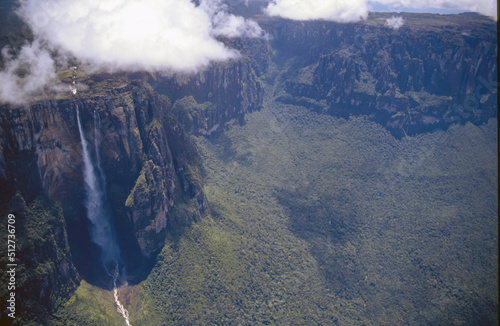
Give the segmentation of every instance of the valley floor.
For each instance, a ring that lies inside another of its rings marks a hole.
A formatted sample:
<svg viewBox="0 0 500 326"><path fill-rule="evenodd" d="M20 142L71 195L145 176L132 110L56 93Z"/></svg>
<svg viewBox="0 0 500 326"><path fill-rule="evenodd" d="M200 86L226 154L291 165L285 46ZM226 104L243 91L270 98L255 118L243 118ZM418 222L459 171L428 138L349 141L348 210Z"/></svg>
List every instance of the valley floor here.
<svg viewBox="0 0 500 326"><path fill-rule="evenodd" d="M254 325L265 324L288 325L448 325L497 324L498 298L498 183L497 126L495 118L481 126L468 125L452 127L448 130L397 140L382 127L362 117L343 119L314 113L302 107L283 104L273 101L272 90L268 90L263 110L247 115L245 126L235 125L219 136L193 138L202 156L206 194L212 215L177 234L170 236L149 277L142 284L122 290L123 302L129 311L132 325ZM78 319L77 307L72 300L57 314ZM98 316L93 324L103 324Z"/></svg>

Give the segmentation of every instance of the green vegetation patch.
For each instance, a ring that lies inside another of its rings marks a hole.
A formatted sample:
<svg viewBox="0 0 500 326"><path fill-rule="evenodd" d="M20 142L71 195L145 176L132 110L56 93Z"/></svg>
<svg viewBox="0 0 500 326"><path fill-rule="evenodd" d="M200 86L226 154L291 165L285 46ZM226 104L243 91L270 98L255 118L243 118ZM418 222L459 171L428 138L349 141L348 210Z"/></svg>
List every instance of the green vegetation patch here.
<svg viewBox="0 0 500 326"><path fill-rule="evenodd" d="M20 194L15 194L6 212L11 213L15 216L15 240L14 238L16 258L12 263L16 263L15 288L8 289L7 285L9 275L3 272L0 279L1 284L0 297L6 299L10 291L16 292L16 317L12 325L25 325L31 322L34 325L48 323L50 314L60 307L66 301L77 286L78 278L76 271L71 262L71 258L66 236L66 227L61 207L42 196L27 205ZM7 226L0 234L7 244ZM0 251L4 257L7 257L7 245L4 245ZM7 214L2 214L4 225L7 225ZM4 314L0 323L6 322ZM3 263L4 271L8 269Z"/></svg>
<svg viewBox="0 0 500 326"><path fill-rule="evenodd" d="M187 96L175 101L173 106L172 111L187 132L198 132L194 128L198 128L207 129L207 117L211 110L215 110L214 104L210 102L199 103L195 100L193 96Z"/></svg>
<svg viewBox="0 0 500 326"><path fill-rule="evenodd" d="M126 207L134 207L134 196L149 196L157 192L161 188L157 185L157 181L155 177L159 172L159 167L154 164L152 160L147 160L149 161L145 161L140 174L137 179L135 184L127 198L125 204Z"/></svg>
<svg viewBox="0 0 500 326"><path fill-rule="evenodd" d="M169 324L287 324L300 325L323 324L357 325L373 323L379 325L496 323L498 302L497 192L496 120L479 127L469 124L441 132L397 140L382 127L362 117L343 119L313 113L305 108L276 102L268 89L264 109L248 116L245 126L236 126L219 136L194 138L203 162L205 191L212 215L168 239L155 267L139 292L146 312L132 317L132 323L144 325Z"/></svg>
<svg viewBox="0 0 500 326"><path fill-rule="evenodd" d="M83 280L74 295L65 303L64 307L57 312L54 319L62 325L74 326L85 325L94 325L98 326L103 325L124 325L123 317L117 312L114 302L113 292L101 289L91 285Z"/></svg>

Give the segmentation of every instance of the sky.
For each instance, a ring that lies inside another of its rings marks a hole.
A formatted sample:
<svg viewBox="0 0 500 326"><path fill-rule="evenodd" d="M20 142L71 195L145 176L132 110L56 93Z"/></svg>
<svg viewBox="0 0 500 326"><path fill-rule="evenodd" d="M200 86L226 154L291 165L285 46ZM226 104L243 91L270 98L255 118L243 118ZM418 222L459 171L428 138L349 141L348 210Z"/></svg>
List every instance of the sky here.
<svg viewBox="0 0 500 326"><path fill-rule="evenodd" d="M229 60L240 57L238 51L229 48L219 41L219 37L267 37L256 22L228 13L222 0L198 0L196 4L189 0L18 0L17 14L27 23L35 36L33 42L25 45L15 55L8 45L1 50L4 67L0 72L0 103L21 104L45 89L68 91L57 79L57 70L68 68L70 60L76 59L80 66L90 70L123 71L135 71L146 70L191 73L204 69L212 62ZM496 0L380 0L375 1L360 0L271 0L264 10L267 15L299 20L310 20L321 19L342 22L355 22L366 18L370 10L387 11L437 11L447 12L476 11L496 18ZM397 17L386 23L395 30L405 23Z"/></svg>

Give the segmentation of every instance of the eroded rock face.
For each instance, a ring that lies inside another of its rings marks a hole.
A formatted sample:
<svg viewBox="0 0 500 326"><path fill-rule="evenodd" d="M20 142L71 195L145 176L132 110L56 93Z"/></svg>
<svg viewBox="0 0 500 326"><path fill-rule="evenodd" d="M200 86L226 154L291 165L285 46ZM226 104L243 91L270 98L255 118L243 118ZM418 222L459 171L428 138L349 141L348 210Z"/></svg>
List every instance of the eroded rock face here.
<svg viewBox="0 0 500 326"><path fill-rule="evenodd" d="M48 199L41 196L28 205L20 194L15 194L6 207L4 221L7 226L7 215L14 221L11 225L15 227L15 234L9 232L11 243L15 243L15 256L9 255L11 266L15 272L15 282L11 281L7 269L0 277L1 288L0 295L4 298L9 298L11 292L16 294L17 303L15 312L16 320L23 324L29 321L37 321L41 324L46 324L44 312L54 313L72 294L80 282L80 277L73 263L66 232L66 226L61 207L53 203ZM0 314L0 320L6 324L10 324L9 319L6 315L12 311L3 310ZM7 227L0 231L3 239L7 240ZM0 251L7 258L7 246Z"/></svg>
<svg viewBox="0 0 500 326"><path fill-rule="evenodd" d="M129 135L141 143L139 155L140 169L137 173L132 187L125 199L125 212L134 226L135 233L142 255L149 258L153 254L163 247L166 227L175 227L188 224L198 219L205 213L206 205L202 187L201 174L199 168L200 163L198 153L188 138L182 127L170 110L169 102L156 95L152 95L151 91L140 90L133 92L133 99L135 114L120 122L121 126L118 129L136 125ZM115 180L117 185L123 174L109 171L110 180ZM117 161L107 163L108 166L119 165ZM175 213L171 213L174 207L179 208ZM118 155L116 160L120 160L122 156Z"/></svg>
<svg viewBox="0 0 500 326"><path fill-rule="evenodd" d="M224 130L226 122L236 118L243 124L245 114L260 109L263 103L264 89L259 78L267 70L270 58L270 43L264 39L239 39L225 41L233 47L240 50L242 57L238 60L215 64L205 70L193 75L176 74L175 76L157 76L157 80L150 80L151 86L160 93L167 95L174 102L182 102L182 108L174 108L174 112L188 132L200 135L209 135L215 132ZM192 97L191 101L181 100L186 97Z"/></svg>
<svg viewBox="0 0 500 326"><path fill-rule="evenodd" d="M141 81L123 83L122 79L121 86L110 89L108 94L96 93L91 84L90 90L73 99L52 101L46 101L24 108L1 108L0 115L1 134L0 139L0 183L3 197L8 199L17 190L26 195L29 200L42 193L63 204L71 239L72 233L82 232L81 227L85 225L82 203L84 198L80 136L78 131L76 117L76 105L80 109L84 136L92 149L90 154L96 159L96 142L101 165L105 173L107 194L111 205L113 221L116 227L119 241L124 247L124 255L137 266L154 256L163 246L167 228L188 224L205 214L206 205L202 187L198 154L171 110L168 99L162 98Z"/></svg>
<svg viewBox="0 0 500 326"><path fill-rule="evenodd" d="M72 102L63 100L57 102L49 101L26 108L1 108L0 113L1 136L0 141L0 184L5 196L2 200L8 200L16 189L20 189L29 201L38 195L42 189L52 198L56 200L64 200L64 193L75 191L74 183L81 179L79 171L79 160L78 138L70 124L77 123L70 107Z"/></svg>
<svg viewBox="0 0 500 326"><path fill-rule="evenodd" d="M78 82L89 88L78 91L77 95L55 100L42 100L25 107L1 107L0 112L0 184L3 202L7 201L19 190L29 203L41 193L62 204L67 224L70 245L74 249L76 260L84 261L98 252L87 253L92 246L88 233L89 223L86 219L83 203L85 198L81 141L77 126L76 109L78 105L84 135L89 145L91 158L96 161L98 156L106 181L106 193L110 203L113 221L124 260L128 263L128 273L132 274L154 258L163 246L167 231L200 219L208 211L203 191L199 155L185 132L207 135L224 129L225 123L235 118L242 123L245 114L262 106L263 90L258 77L267 67L269 43L264 40L257 40L257 48L252 40L225 40L240 48L249 50L240 60L217 64L195 75L155 76L146 73L79 76ZM195 106L178 107L177 116L172 112L171 103L186 96L194 99ZM82 273L88 275L93 272L82 263L78 264Z"/></svg>
<svg viewBox="0 0 500 326"><path fill-rule="evenodd" d="M267 22L265 27L273 37L273 45L277 52L275 61L284 62L293 61L289 69L285 84L285 93L278 99L285 103L304 105L316 111L344 117L351 115L366 115L384 126L395 136L425 132L438 128L445 129L453 123L464 123L468 121L479 124L497 115L497 31L495 22L483 16L475 15L455 15L443 16L428 14L403 14L406 23L396 31L385 25L385 20L393 14L370 14L368 21L351 24L341 24L329 22L294 22L278 19Z"/></svg>

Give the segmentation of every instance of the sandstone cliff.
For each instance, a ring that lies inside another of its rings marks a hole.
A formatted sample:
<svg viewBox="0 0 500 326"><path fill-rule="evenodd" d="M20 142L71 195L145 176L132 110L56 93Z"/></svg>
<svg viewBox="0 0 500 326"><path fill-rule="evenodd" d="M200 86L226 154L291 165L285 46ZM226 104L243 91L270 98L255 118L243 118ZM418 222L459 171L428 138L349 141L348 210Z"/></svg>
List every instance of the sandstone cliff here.
<svg viewBox="0 0 500 326"><path fill-rule="evenodd" d="M278 19L262 22L273 37L273 47L277 50L276 61L281 64L289 62L280 68L286 71L285 94L281 94L279 100L286 103L303 105L316 111L344 117L365 114L384 126L395 136L425 132L440 128L445 129L453 123L464 123L468 121L479 124L496 115L497 97L497 43L495 22L483 16L468 14L445 16L426 14L401 14L405 24L397 30L386 25L386 19L394 14L371 14L366 22L347 24L317 21L311 22L295 22Z"/></svg>
<svg viewBox="0 0 500 326"><path fill-rule="evenodd" d="M5 268L0 278L3 285L0 291L0 297L9 298L11 293L15 293L16 302L15 311L7 311L7 313L15 312L16 322L20 325L35 321L41 324L46 324L47 313L54 313L72 295L80 281L80 277L73 264L67 237L66 224L60 207L51 203L49 199L42 197L37 198L28 206L20 194L16 194L9 203L7 208L3 213L2 222L7 225L7 214L12 214L15 233L8 233L15 236L11 242L15 247L15 259L8 262L14 265L15 274L5 273L12 268ZM6 316L5 309L0 314L0 321L2 325L10 324L11 319ZM3 239L7 239L7 226L0 233ZM0 251L7 259L7 246L3 246Z"/></svg>
<svg viewBox="0 0 500 326"><path fill-rule="evenodd" d="M271 57L269 42L265 39L233 39L224 41L231 47L239 50L242 56L238 59L223 63L217 63L205 70L194 75L177 74L173 76L163 76L159 75L149 81L155 90L171 98L174 103L174 112L187 131L196 134L208 135L216 131L221 131L225 129L225 123L233 119L237 119L243 124L245 114L260 109L263 102L264 89L260 78L267 70L269 61Z"/></svg>
<svg viewBox="0 0 500 326"><path fill-rule="evenodd" d="M29 201L41 193L62 203L67 221L70 241L74 248L90 246L88 235L80 231L87 227L82 201L84 197L80 138L76 121L76 105L80 109L84 135L94 149L96 140L102 167L106 178L107 193L111 203L112 217L125 258L131 265L128 271L133 274L134 268L141 268L143 261L151 259L162 248L168 228L188 224L205 213L206 206L202 186L198 154L170 109L169 100L160 96L142 81L130 81L125 75L115 76L95 76L84 81L90 87L73 99L64 99L45 101L23 108L1 108L0 113L0 122L2 133L0 140L0 186L3 198L10 198L15 191L21 191ZM82 249L75 249L76 259L88 258Z"/></svg>

